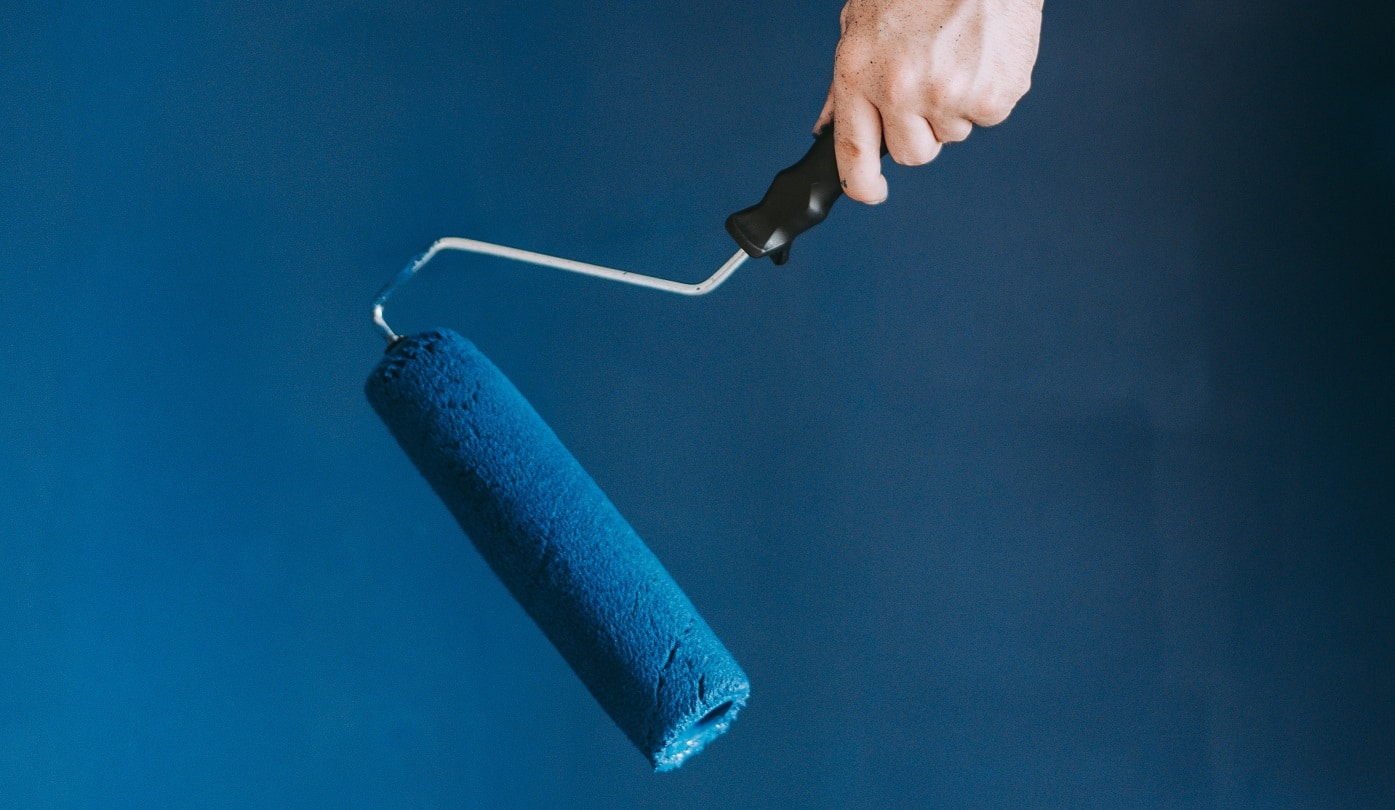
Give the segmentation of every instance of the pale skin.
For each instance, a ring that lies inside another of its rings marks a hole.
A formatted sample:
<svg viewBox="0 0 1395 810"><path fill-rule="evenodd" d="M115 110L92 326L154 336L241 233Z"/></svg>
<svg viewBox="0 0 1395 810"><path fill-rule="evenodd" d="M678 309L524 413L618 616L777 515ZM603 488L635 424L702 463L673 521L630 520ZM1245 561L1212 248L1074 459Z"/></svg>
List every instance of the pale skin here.
<svg viewBox="0 0 1395 810"><path fill-rule="evenodd" d="M814 131L833 122L839 171L845 194L869 205L882 202L888 194L887 182L881 171L881 144L897 163L910 166L926 164L937 156L944 144L965 140L975 126L987 127L1004 121L1029 88L1040 36L1043 0L848 0L841 14L842 35L835 54L833 82Z"/></svg>

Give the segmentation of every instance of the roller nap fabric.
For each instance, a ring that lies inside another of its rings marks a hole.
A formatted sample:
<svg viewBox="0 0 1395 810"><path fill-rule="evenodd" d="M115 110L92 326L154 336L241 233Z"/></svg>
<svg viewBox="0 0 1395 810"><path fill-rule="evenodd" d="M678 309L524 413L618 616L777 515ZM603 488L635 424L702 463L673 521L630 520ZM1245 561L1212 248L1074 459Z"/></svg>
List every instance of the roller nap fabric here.
<svg viewBox="0 0 1395 810"><path fill-rule="evenodd" d="M443 329L399 339L369 377L365 392L376 411L493 569L623 731L659 771L674 769L726 730L749 696L748 678L665 569L538 414L503 374L464 337Z"/></svg>

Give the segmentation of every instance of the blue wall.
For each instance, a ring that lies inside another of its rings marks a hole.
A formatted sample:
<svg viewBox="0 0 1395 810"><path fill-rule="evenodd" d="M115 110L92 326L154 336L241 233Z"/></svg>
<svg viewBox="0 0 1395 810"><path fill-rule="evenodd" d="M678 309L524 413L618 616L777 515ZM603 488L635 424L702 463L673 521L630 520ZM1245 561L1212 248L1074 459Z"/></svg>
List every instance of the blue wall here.
<svg viewBox="0 0 1395 810"><path fill-rule="evenodd" d="M0 413L0 806L15 807L1371 807L1395 801L1395 697L1392 674L1392 216L1395 199L1395 82L1380 4L1050 2L1034 89L1005 126L975 134L923 170L890 169L891 200L875 210L847 204L797 244L789 266L751 265L710 298L684 299L485 260L444 258L393 303L395 327L453 326L471 337L516 381L658 553L752 676L753 702L728 735L677 774L655 777L488 571L367 406L359 387L382 349L366 314L376 287L434 237L459 234L694 280L733 250L720 224L806 148L837 36L837 3L461 3L9 4L0 27L0 286L8 341Z"/></svg>

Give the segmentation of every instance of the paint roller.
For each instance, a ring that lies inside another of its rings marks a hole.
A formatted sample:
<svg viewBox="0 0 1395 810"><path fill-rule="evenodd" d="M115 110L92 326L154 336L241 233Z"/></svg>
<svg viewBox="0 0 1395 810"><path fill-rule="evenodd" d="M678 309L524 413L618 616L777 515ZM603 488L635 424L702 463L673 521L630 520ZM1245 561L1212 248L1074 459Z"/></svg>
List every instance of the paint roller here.
<svg viewBox="0 0 1395 810"><path fill-rule="evenodd" d="M770 257L775 264L786 263L793 238L822 221L841 192L830 126L801 160L778 174L759 204L730 215L725 227L741 248L707 280L687 284L470 239L441 238L383 287L373 304L373 322L388 341L387 351L365 383L369 402L498 577L545 634L611 718L659 772L675 769L729 727L750 696L748 677L671 576L545 422L499 369L464 337L444 328L401 337L387 325L382 309L390 296L441 251L454 250L484 254L679 294L702 295L715 289L749 258Z"/></svg>

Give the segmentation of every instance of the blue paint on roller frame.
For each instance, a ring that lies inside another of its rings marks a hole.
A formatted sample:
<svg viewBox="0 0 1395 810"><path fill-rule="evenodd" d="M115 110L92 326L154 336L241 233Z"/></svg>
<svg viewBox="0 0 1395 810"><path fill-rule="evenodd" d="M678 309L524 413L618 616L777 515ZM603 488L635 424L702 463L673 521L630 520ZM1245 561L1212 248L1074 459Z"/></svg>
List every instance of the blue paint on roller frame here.
<svg viewBox="0 0 1395 810"><path fill-rule="evenodd" d="M454 332L440 329L396 341L368 379L365 392L378 414L502 581L541 628L614 721L660 772L676 768L727 729L750 694L746 675L652 552L517 389L473 344Z"/></svg>

